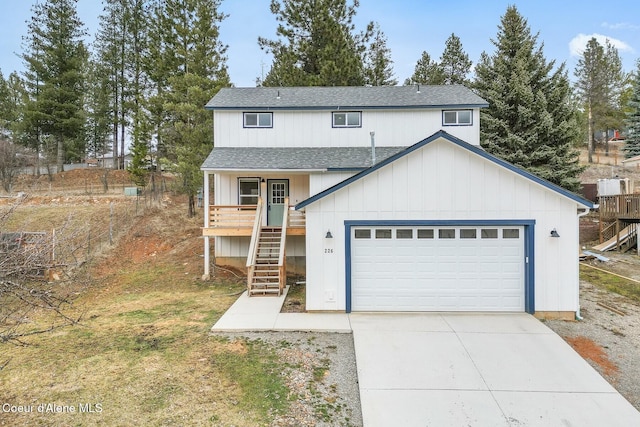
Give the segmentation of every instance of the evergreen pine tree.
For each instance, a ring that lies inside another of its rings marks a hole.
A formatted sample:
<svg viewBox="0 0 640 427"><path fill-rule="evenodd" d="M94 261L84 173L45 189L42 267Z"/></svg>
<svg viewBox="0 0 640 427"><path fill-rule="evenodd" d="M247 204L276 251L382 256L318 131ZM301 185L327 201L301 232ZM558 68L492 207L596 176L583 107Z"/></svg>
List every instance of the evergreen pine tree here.
<svg viewBox="0 0 640 427"><path fill-rule="evenodd" d="M595 132L602 131L606 134L609 129L619 128L622 124L624 114L621 99L626 78L622 70L622 64L616 48L607 40L604 47L593 37L588 42L574 72L577 79L576 91L587 113L589 161L591 163L595 144ZM608 155L608 143L606 146ZM606 143L608 138L604 138Z"/></svg>
<svg viewBox="0 0 640 427"><path fill-rule="evenodd" d="M24 82L16 71L13 71L6 80L6 93L7 97L2 100L4 112L2 115L4 122L2 126L10 139L15 143L22 145L28 145L23 143L21 132L24 125L24 116L25 104L28 98Z"/></svg>
<svg viewBox="0 0 640 427"><path fill-rule="evenodd" d="M373 25L369 24L365 32L356 35L353 20L359 5L358 0L353 0L351 6L344 0L272 0L270 7L279 24L276 32L279 39L271 40L262 37L258 39L259 46L273 55L273 63L269 72L261 84L265 86L362 86L365 81L362 57L366 49L366 41L370 38Z"/></svg>
<svg viewBox="0 0 640 427"><path fill-rule="evenodd" d="M438 63L432 60L429 54L425 51L423 51L421 57L417 62L412 76L404 81L404 85L422 84L425 85L437 85L444 84L445 80L444 70L442 68Z"/></svg>
<svg viewBox="0 0 640 427"><path fill-rule="evenodd" d="M109 82L108 78L109 74L108 70L101 64L94 61L90 61L87 72L86 79L86 96L85 106L87 122L86 123L86 153L88 158L97 158L109 152L112 148L112 123Z"/></svg>
<svg viewBox="0 0 640 427"><path fill-rule="evenodd" d="M28 25L27 50L22 56L26 66L25 78L27 82L31 98L28 123L32 125L30 132L48 137L55 146L58 171L62 171L65 160L79 160L84 150L82 137L84 128L83 95L84 69L88 55L83 40L85 33L84 27L77 15L76 4L77 0L48 0L44 3L36 4L33 8L33 15Z"/></svg>
<svg viewBox="0 0 640 427"><path fill-rule="evenodd" d="M627 137L625 141L624 149L625 157L628 158L640 155L640 59L636 63L636 69L634 75L632 86L632 94L628 104L629 111L626 114L625 122L627 130Z"/></svg>
<svg viewBox="0 0 640 427"><path fill-rule="evenodd" d="M392 65L391 52L387 45L387 39L377 22L373 27L373 34L369 45L365 53L364 65L365 69L365 84L372 86L394 86L398 84L397 80L394 78Z"/></svg>
<svg viewBox="0 0 640 427"><path fill-rule="evenodd" d="M11 110L9 89L8 84L3 75L0 69L0 139L9 139L9 128L11 121Z"/></svg>
<svg viewBox="0 0 640 427"><path fill-rule="evenodd" d="M440 59L440 67L444 75L444 84L464 84L468 83L467 79L467 75L470 71L472 64L472 62L464 51L459 37L452 33L445 43L445 49Z"/></svg>
<svg viewBox="0 0 640 427"><path fill-rule="evenodd" d="M563 65L553 72L554 63L545 61L541 46L537 46L537 35L532 35L526 21L518 12L515 6L509 6L501 21L496 41L492 41L497 50L491 57L484 52L476 69L476 80L474 84L478 94L488 101L489 107L481 110L481 144L488 152L565 188L576 192L579 188L579 175L582 170L578 163L578 154L575 148L578 131L574 111L570 103L570 85Z"/></svg>
<svg viewBox="0 0 640 427"><path fill-rule="evenodd" d="M195 198L202 183L202 175L200 166L212 148L211 131L213 126L211 113L202 108L222 87L230 86L225 57L227 46L222 44L219 39L219 24L226 16L219 12L220 0L166 0L164 12L167 26L162 33L167 35L163 44L164 53L173 56L177 66L166 80L167 86L164 96L164 109L169 119L162 129L164 141L180 175L180 188L189 198L189 216L195 215Z"/></svg>

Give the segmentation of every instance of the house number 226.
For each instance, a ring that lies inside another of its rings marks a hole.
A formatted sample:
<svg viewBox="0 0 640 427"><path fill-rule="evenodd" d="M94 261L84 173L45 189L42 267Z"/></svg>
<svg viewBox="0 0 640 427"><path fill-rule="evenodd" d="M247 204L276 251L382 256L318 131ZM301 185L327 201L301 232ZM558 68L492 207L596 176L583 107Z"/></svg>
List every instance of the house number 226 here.
<svg viewBox="0 0 640 427"><path fill-rule="evenodd" d="M327 254L331 254L335 251L331 248L325 248L324 253Z"/></svg>

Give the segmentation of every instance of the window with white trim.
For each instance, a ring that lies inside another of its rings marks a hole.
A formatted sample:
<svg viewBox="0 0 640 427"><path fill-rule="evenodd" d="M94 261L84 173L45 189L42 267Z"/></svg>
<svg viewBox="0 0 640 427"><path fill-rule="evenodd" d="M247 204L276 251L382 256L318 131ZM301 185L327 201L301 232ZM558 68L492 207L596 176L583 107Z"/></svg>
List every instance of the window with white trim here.
<svg viewBox="0 0 640 427"><path fill-rule="evenodd" d="M472 125L472 110L443 110L443 126L468 125Z"/></svg>
<svg viewBox="0 0 640 427"><path fill-rule="evenodd" d="M355 238L358 239L370 239L371 237L371 230L369 229L355 229Z"/></svg>
<svg viewBox="0 0 640 427"><path fill-rule="evenodd" d="M243 115L243 126L246 128L273 128L273 113L269 112L263 112L259 113L251 112L244 112Z"/></svg>
<svg viewBox="0 0 640 427"><path fill-rule="evenodd" d="M361 112L332 112L332 125L334 128L353 127L361 127Z"/></svg>
<svg viewBox="0 0 640 427"><path fill-rule="evenodd" d="M257 205L260 191L260 178L238 178L238 189L239 205Z"/></svg>

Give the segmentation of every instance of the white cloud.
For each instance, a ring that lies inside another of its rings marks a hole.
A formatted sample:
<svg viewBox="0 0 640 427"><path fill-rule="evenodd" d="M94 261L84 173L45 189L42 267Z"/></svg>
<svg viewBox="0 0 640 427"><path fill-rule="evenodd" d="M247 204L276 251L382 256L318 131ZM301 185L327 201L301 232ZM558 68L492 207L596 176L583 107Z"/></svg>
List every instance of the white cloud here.
<svg viewBox="0 0 640 427"><path fill-rule="evenodd" d="M607 40L620 52L628 52L633 53L634 49L626 43L620 40L600 34L595 33L588 35L580 33L569 42L569 48L571 56L581 56L588 42L591 38L595 38L603 47L605 45Z"/></svg>
<svg viewBox="0 0 640 427"><path fill-rule="evenodd" d="M638 25L632 24L627 22L611 23L605 21L601 25L602 27L613 30L640 30L640 26Z"/></svg>

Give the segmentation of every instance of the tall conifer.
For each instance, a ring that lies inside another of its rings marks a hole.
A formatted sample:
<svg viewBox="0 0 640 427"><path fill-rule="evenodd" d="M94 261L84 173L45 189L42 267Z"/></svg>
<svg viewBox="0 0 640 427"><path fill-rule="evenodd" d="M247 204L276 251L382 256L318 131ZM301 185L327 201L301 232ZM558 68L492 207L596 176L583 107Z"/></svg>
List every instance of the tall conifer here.
<svg viewBox="0 0 640 427"><path fill-rule="evenodd" d="M163 92L163 104L168 120L161 129L168 152L176 166L176 170L181 176L180 188L189 198L189 215L195 215L195 197L199 188L202 184L202 175L199 168L212 148L211 130L213 126L211 112L204 109L204 105L223 87L230 86L226 62L226 52L227 46L222 44L219 37L219 24L226 16L219 11L220 0L165 0L164 5L164 27L160 33L165 35L162 54L171 56L174 66L165 77L167 86Z"/></svg>
<svg viewBox="0 0 640 427"><path fill-rule="evenodd" d="M346 0L272 0L270 7L279 24L277 30L278 39L272 40L260 37L258 41L260 47L273 55L273 63L269 72L261 84L265 86L362 86L365 82L363 56L366 49L366 41L372 36L373 24L369 24L364 32L356 33L353 19L359 5L358 0L354 0L349 6Z"/></svg>
<svg viewBox="0 0 640 427"><path fill-rule="evenodd" d="M638 60L632 85L632 93L631 98L628 103L629 110L626 115L625 123L627 128L627 136L624 147L625 157L628 158L640 155L640 60Z"/></svg>
<svg viewBox="0 0 640 427"><path fill-rule="evenodd" d="M416 64L413 75L405 80L404 84L407 85L417 84L432 85L437 85L444 84L445 80L444 70L442 68L436 61L432 60L429 54L425 51L423 51L421 57Z"/></svg>
<svg viewBox="0 0 640 427"><path fill-rule="evenodd" d="M464 51L459 37L452 33L445 43L445 48L440 59L440 67L444 75L444 84L467 84L467 75L470 71L472 64L472 62Z"/></svg>
<svg viewBox="0 0 640 427"><path fill-rule="evenodd" d="M575 147L578 135L575 112L570 103L570 87L564 64L553 71L554 61L547 62L537 41L537 35L532 35L526 20L519 14L515 6L509 6L501 21L496 40L491 40L497 49L491 57L484 52L476 69L476 80L474 85L478 93L489 103L489 107L481 110L481 144L489 152L511 163L570 190L577 191L579 187L579 174L583 169L578 163L578 153Z"/></svg>
<svg viewBox="0 0 640 427"><path fill-rule="evenodd" d="M26 37L26 51L22 56L26 66L25 77L31 98L26 119L31 128L30 132L40 135L38 144L42 143L41 136L53 142L58 170L62 171L65 160L80 160L83 154L84 118L83 106L84 70L88 56L83 40L85 29L77 14L76 4L77 0L48 0L44 3L38 3L33 8L33 15L28 25L28 33Z"/></svg>

